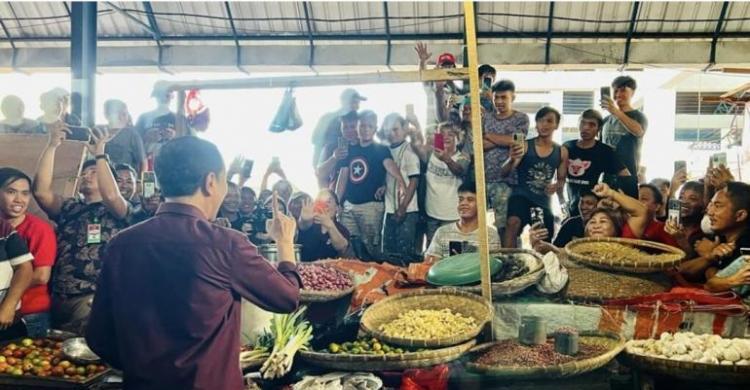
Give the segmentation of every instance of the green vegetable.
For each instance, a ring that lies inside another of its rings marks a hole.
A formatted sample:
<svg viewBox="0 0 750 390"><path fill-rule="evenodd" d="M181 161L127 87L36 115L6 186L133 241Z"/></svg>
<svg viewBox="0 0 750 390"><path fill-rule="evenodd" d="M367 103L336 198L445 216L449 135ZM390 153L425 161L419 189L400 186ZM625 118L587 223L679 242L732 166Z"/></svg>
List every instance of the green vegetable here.
<svg viewBox="0 0 750 390"><path fill-rule="evenodd" d="M308 322L301 318L307 308L303 306L293 313L284 315L278 314L274 314L271 321L271 335L273 338L273 348L269 358L264 363L260 370L264 379L273 379L281 377L290 371L293 361L294 356L298 350L306 350L309 343L312 337L312 328Z"/></svg>

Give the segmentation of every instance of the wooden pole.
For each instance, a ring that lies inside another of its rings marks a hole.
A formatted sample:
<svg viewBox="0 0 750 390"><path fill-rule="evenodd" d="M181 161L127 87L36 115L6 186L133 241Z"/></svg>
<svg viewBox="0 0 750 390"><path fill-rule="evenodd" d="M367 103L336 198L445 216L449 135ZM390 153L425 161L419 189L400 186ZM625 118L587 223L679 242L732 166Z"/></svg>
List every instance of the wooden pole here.
<svg viewBox="0 0 750 390"><path fill-rule="evenodd" d="M486 196L484 159L479 87L480 82L477 70L479 66L477 47L474 3L470 1L464 1L464 17L466 28L466 38L470 87L472 132L476 187L478 220L479 228L479 248L481 272L481 288L483 297L491 303L492 299L489 250L488 243Z"/></svg>

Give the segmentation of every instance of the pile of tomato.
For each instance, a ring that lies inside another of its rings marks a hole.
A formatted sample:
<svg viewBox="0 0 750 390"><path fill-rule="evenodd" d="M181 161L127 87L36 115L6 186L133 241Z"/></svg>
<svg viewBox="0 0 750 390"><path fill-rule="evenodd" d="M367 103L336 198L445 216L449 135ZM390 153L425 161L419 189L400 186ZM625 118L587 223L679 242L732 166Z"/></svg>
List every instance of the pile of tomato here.
<svg viewBox="0 0 750 390"><path fill-rule="evenodd" d="M62 351L62 342L49 339L39 339L35 340L27 338L22 340L19 344L13 343L3 346L0 355L0 374L20 376L52 377L78 381L83 381L92 376L106 370L105 366L96 364L82 365L77 365L66 359Z"/></svg>

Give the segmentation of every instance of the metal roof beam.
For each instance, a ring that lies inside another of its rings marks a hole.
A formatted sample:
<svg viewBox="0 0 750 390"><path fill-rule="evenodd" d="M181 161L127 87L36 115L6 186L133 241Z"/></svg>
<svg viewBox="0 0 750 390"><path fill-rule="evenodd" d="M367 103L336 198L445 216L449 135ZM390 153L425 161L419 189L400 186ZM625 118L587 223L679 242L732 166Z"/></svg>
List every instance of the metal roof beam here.
<svg viewBox="0 0 750 390"><path fill-rule="evenodd" d="M62 2L63 4L65 9L68 16L68 17L72 17L71 9L70 8L66 0Z"/></svg>
<svg viewBox="0 0 750 390"><path fill-rule="evenodd" d="M0 27L1 27L12 50L11 59L11 68L15 70L16 68L17 48L13 38L10 34L5 23L1 17L0 20Z"/></svg>
<svg viewBox="0 0 750 390"><path fill-rule="evenodd" d="M729 5L729 1L724 1L722 6L715 30L713 35L711 44L709 62L709 68L715 64L716 56L716 48L721 32Z"/></svg>
<svg viewBox="0 0 750 390"><path fill-rule="evenodd" d="M391 65L392 49L392 44L390 28L390 22L388 5L387 1L383 1L383 9L384 15L385 31L387 39L386 58L386 66L390 69L392 69Z"/></svg>
<svg viewBox="0 0 750 390"><path fill-rule="evenodd" d="M712 39L713 34L698 32L634 32L631 39ZM464 33L439 33L393 34L389 36L392 41L435 40L448 40L463 41ZM537 32L487 31L478 33L478 39L546 39L547 31ZM387 41L388 37L386 34L354 34L340 35L333 33L313 34L311 39L321 41L345 41L356 40ZM622 39L624 35L620 32L565 32L559 31L552 34L553 39ZM238 35L237 39L241 41L310 41L310 34L272 34L267 35ZM236 39L231 35L162 35L162 41L231 41ZM69 42L70 36L19 36L14 38L14 42ZM134 36L105 36L97 38L101 42L124 42L131 41L135 42L153 40L153 35L136 35ZM721 38L750 38L750 31L733 31L721 33ZM0 38L0 41L7 41L7 38Z"/></svg>
<svg viewBox="0 0 750 390"><path fill-rule="evenodd" d="M545 48L545 65L549 65L551 60L550 56L551 46L553 34L554 10L555 3L552 0L549 4L549 11L547 31L546 41Z"/></svg>
<svg viewBox="0 0 750 390"><path fill-rule="evenodd" d="M224 2L226 12L228 17L234 40L235 46L236 55L235 56L237 69L243 73L249 74L242 66L241 57L241 49L235 24L231 9L230 3L228 1Z"/></svg>
<svg viewBox="0 0 750 390"><path fill-rule="evenodd" d="M111 2L105 2L108 6L114 10L135 23L151 34L151 39L157 40L161 40L159 34L150 26L139 19L135 17L125 10L119 7Z"/></svg>
<svg viewBox="0 0 750 390"><path fill-rule="evenodd" d="M623 66L626 66L629 62L631 44L637 21L640 7L640 2L636 1L633 4L630 22L627 35L624 52L623 62Z"/></svg>
<svg viewBox="0 0 750 390"><path fill-rule="evenodd" d="M307 37L309 41L310 48L308 65L311 70L315 73L314 64L315 46L314 42L315 38L314 39L312 28L312 24L310 18L311 9L310 11L309 7L311 7L309 2L304 1L302 2L307 30Z"/></svg>
<svg viewBox="0 0 750 390"><path fill-rule="evenodd" d="M152 32L156 41L158 42L162 40L162 35L158 26L158 24L154 15L150 0L142 2L143 7L146 12L149 23L150 29Z"/></svg>

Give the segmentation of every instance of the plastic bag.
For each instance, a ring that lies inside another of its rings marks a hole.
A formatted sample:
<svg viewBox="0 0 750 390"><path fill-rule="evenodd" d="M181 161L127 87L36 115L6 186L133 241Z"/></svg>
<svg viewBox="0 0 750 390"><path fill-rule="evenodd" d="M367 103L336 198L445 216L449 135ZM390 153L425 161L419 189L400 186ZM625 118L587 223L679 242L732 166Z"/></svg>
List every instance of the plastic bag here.
<svg viewBox="0 0 750 390"><path fill-rule="evenodd" d="M429 369L409 369L404 372L400 389L403 390L444 390L448 388L448 382L450 371L449 366L442 364Z"/></svg>
<svg viewBox="0 0 750 390"><path fill-rule="evenodd" d="M197 89L193 89L187 92L185 103L185 112L187 116L189 126L194 130L200 132L206 131L209 125L210 117L210 111L208 107L204 105Z"/></svg>
<svg viewBox="0 0 750 390"><path fill-rule="evenodd" d="M274 133L279 133L288 130L292 131L301 127L303 123L301 116L299 114L296 104L296 99L293 95L293 88L288 88L285 92L278 110L268 130Z"/></svg>
<svg viewBox="0 0 750 390"><path fill-rule="evenodd" d="M554 294L562 290L568 282L569 276L566 268L562 266L557 256L554 252L549 252L542 258L545 270L545 274L541 281L537 284L537 288L540 292L548 294Z"/></svg>

